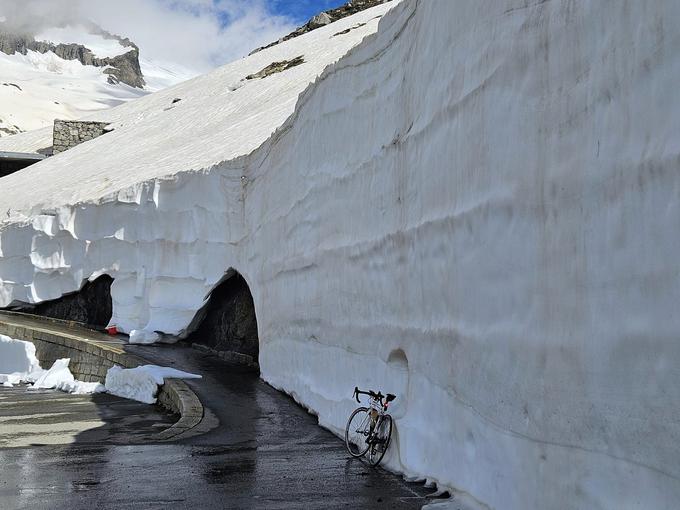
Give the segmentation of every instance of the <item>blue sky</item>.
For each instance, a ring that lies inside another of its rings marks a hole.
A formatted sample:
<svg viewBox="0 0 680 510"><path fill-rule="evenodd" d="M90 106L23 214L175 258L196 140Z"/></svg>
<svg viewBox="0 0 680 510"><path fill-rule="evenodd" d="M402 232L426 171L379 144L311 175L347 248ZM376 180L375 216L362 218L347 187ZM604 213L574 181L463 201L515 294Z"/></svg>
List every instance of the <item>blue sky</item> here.
<svg viewBox="0 0 680 510"><path fill-rule="evenodd" d="M274 14L287 16L299 22L306 22L308 19L322 11L337 7L345 3L345 0L270 0L269 3L271 9Z"/></svg>
<svg viewBox="0 0 680 510"><path fill-rule="evenodd" d="M31 33L38 33L42 28L81 23L87 20L98 22L103 28L131 39L140 47L140 56L164 64L180 65L192 73L202 73L248 54L252 49L269 43L290 32L318 13L344 4L346 0L0 0L0 15Z"/></svg>

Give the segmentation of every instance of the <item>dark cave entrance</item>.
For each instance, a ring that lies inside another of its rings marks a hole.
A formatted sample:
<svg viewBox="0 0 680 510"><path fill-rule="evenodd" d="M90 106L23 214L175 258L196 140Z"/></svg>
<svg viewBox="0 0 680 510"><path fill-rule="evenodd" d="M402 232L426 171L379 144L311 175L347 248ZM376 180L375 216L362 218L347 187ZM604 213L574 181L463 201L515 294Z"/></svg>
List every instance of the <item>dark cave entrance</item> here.
<svg viewBox="0 0 680 510"><path fill-rule="evenodd" d="M79 291L64 295L57 299L46 301L36 304L16 303L7 308L11 310L35 315L79 322L95 328L103 328L107 326L112 316L112 301L110 289L114 279L108 275L102 275L92 281L87 281Z"/></svg>
<svg viewBox="0 0 680 510"><path fill-rule="evenodd" d="M259 352L259 343L257 323L253 298L246 280L237 272L233 270L229 270L221 282L217 284L210 294L208 302L197 314L189 329L191 333L186 337L189 342L203 345L220 352L233 353L250 357L257 364Z"/></svg>

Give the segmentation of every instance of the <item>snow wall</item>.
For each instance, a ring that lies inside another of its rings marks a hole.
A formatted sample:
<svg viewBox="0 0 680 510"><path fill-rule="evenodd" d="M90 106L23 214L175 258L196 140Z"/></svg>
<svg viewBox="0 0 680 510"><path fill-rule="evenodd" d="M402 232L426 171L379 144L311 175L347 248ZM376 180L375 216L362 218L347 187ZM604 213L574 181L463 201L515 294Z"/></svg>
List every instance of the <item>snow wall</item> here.
<svg viewBox="0 0 680 510"><path fill-rule="evenodd" d="M395 437L387 465L412 476L423 476L468 493L490 508L671 509L680 499L680 313L680 93L680 2L667 1L589 1L405 0L380 21L380 30L332 66L301 97L291 118L255 152L206 171L141 182L101 201L2 226L1 300L8 302L24 288L72 291L86 278L100 271L113 275L114 322L122 326L178 332L187 325L205 297L205 288L232 266L245 277L253 294L258 320L262 377L318 413L321 424L340 432L353 405L349 395L355 385L398 393Z"/></svg>

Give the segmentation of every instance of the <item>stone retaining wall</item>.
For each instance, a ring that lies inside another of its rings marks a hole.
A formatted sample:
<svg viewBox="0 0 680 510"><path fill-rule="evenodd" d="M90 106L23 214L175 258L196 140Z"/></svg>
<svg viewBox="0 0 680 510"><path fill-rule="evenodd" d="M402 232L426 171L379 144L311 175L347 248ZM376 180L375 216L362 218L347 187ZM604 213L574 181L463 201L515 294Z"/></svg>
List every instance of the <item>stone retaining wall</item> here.
<svg viewBox="0 0 680 510"><path fill-rule="evenodd" d="M76 146L84 142L98 137L107 132L108 123L103 122L54 120L53 133L53 154L59 153Z"/></svg>
<svg viewBox="0 0 680 510"><path fill-rule="evenodd" d="M115 346L101 346L91 342L85 342L75 338L71 338L62 333L56 334L43 330L0 322L0 333L13 338L32 342L36 347L36 354L42 367L49 367L59 358L70 358L69 369L78 380L89 382L95 381L104 382L107 370L116 364L125 368L131 368L144 364L143 360L127 354L122 349Z"/></svg>
<svg viewBox="0 0 680 510"><path fill-rule="evenodd" d="M146 364L146 360L125 352L123 347L124 343L100 333L82 328L77 323L48 318L31 317L24 314L4 312L0 315L0 334L21 340L32 342L36 347L36 355L42 367L49 367L59 358L70 358L69 368L76 379L88 382L98 381L104 383L107 371L115 364L127 369ZM177 439L194 435L191 431L201 423L204 411L202 404L194 393L183 381L176 379L168 379L160 388L157 398L160 405L174 413L180 415L180 419L171 427L159 433L155 439L162 440Z"/></svg>

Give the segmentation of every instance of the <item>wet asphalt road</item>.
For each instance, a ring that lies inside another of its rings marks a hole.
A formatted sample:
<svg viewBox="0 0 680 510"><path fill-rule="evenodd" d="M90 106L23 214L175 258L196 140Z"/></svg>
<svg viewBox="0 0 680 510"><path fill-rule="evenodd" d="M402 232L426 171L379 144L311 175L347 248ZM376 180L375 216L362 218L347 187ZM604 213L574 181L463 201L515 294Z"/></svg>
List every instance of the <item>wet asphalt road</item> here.
<svg viewBox="0 0 680 510"><path fill-rule="evenodd" d="M0 447L20 447L44 445L70 444L76 436L80 442L107 442L117 444L126 444L146 441L149 437L173 425L180 417L167 412L159 406L153 406L107 394L85 395L71 395L55 390L29 390L27 385L21 385L11 388L0 387Z"/></svg>
<svg viewBox="0 0 680 510"><path fill-rule="evenodd" d="M207 434L172 444L119 445L93 438L85 432L77 436L74 445L0 449L0 509L180 509L308 509L365 508L416 509L427 503L423 496L429 491L420 485L407 483L400 478L380 469L372 469L357 459L350 459L339 439L317 425L316 420L288 398L262 382L257 375L190 348L181 346L131 346L129 350L156 363L203 374L204 380L188 382L204 404L219 420L219 426Z"/></svg>

